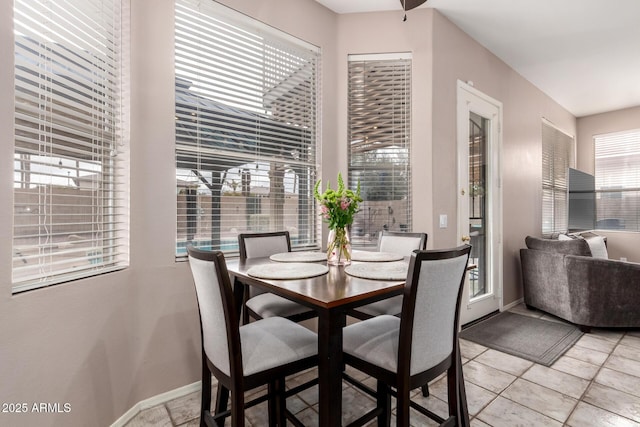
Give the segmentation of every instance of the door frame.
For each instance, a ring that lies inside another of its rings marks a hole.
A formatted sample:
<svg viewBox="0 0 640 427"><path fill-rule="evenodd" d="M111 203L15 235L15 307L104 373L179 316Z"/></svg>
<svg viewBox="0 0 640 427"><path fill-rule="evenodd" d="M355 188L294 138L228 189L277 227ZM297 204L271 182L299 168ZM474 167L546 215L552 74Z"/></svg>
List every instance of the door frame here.
<svg viewBox="0 0 640 427"><path fill-rule="evenodd" d="M457 80L457 112L456 117L457 139L457 194L458 216L457 233L460 243L463 236L469 234L469 210L468 185L469 161L468 157L469 113L474 112L484 117L482 106L488 104L498 112L489 117L491 127L486 149L487 157L487 198L486 202L487 216L486 244L487 258L490 262L487 266L487 283L491 284L493 292L470 301L469 294L469 281L466 280L460 315L460 325L466 324L496 310L503 311L503 235L502 212L502 132L503 112L502 103L479 91L465 82ZM474 304L479 308L483 315L478 316L471 311ZM466 194L461 194L464 188Z"/></svg>

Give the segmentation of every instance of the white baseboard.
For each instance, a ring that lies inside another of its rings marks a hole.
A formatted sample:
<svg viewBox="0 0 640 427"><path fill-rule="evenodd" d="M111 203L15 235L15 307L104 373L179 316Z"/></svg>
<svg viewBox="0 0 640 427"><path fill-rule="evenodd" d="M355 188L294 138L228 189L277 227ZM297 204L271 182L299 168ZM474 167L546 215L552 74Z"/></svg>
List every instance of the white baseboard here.
<svg viewBox="0 0 640 427"><path fill-rule="evenodd" d="M136 404L126 412L117 420L110 427L123 427L139 413L144 410L167 402L174 399L185 396L191 393L201 390L202 385L201 380L158 395L149 398L141 401Z"/></svg>
<svg viewBox="0 0 640 427"><path fill-rule="evenodd" d="M516 306L524 302L523 298L521 298L507 305L503 306L501 311L507 311Z"/></svg>

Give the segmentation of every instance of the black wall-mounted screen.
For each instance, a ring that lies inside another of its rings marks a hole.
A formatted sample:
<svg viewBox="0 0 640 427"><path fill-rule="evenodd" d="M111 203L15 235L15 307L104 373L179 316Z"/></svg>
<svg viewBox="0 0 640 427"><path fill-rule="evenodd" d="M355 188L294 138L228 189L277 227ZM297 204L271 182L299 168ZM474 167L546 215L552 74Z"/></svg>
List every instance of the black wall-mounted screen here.
<svg viewBox="0 0 640 427"><path fill-rule="evenodd" d="M592 175L573 168L568 168L568 198L569 202L568 209L568 224L569 232L591 230L595 229L596 215L595 177Z"/></svg>

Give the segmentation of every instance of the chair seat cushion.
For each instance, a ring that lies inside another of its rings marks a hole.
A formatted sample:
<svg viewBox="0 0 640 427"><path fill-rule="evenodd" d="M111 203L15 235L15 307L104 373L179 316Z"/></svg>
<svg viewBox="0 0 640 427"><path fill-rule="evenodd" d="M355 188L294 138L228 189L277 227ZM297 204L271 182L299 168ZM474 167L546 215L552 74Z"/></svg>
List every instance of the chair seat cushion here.
<svg viewBox="0 0 640 427"><path fill-rule="evenodd" d="M398 317L387 315L381 315L370 319L347 326L343 330L343 350L344 352L392 372L396 372L397 366L400 320Z"/></svg>
<svg viewBox="0 0 640 427"><path fill-rule="evenodd" d="M262 318L277 317L290 317L290 316L311 311L312 309L274 294L267 292L254 296L247 300L246 305L248 307Z"/></svg>
<svg viewBox="0 0 640 427"><path fill-rule="evenodd" d="M312 356L317 354L317 335L301 325L280 317L273 317L259 320L240 327L240 337L242 349L244 375L250 375Z"/></svg>
<svg viewBox="0 0 640 427"><path fill-rule="evenodd" d="M403 296L399 295L394 297L389 298L359 307L354 310L361 312L371 316L388 315L397 316L401 314L402 310L402 297Z"/></svg>

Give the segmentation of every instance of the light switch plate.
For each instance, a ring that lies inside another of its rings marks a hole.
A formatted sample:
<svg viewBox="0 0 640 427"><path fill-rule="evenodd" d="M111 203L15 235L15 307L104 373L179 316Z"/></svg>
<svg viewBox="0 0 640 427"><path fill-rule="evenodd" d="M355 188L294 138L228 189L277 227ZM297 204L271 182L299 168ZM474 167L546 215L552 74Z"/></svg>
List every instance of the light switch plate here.
<svg viewBox="0 0 640 427"><path fill-rule="evenodd" d="M447 226L448 218L446 214L440 214L439 219L439 228L447 228Z"/></svg>

